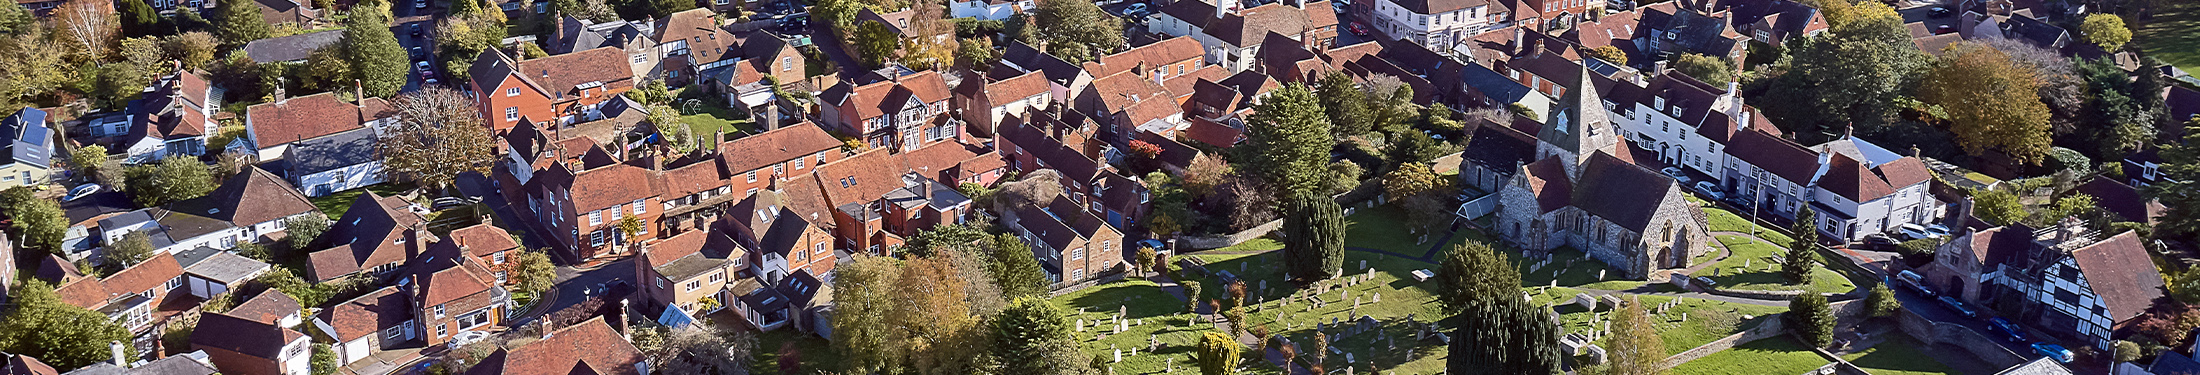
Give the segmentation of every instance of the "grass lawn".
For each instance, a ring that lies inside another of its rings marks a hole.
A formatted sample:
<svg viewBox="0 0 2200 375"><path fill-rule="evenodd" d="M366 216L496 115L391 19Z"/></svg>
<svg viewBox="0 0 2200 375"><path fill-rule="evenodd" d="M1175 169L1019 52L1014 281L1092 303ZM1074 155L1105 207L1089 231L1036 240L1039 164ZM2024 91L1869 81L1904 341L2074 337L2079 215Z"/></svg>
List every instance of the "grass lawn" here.
<svg viewBox="0 0 2200 375"><path fill-rule="evenodd" d="M2200 4L2188 1L2169 1L2162 2L2153 19L2147 24L2134 30L2133 44L2145 50L2148 54L2189 72L2200 71Z"/></svg>
<svg viewBox="0 0 2200 375"><path fill-rule="evenodd" d="M1442 230L1410 232L1405 211L1391 205L1379 205L1375 207L1359 209L1345 219L1351 223L1347 230L1345 246L1377 249L1405 255L1416 255L1425 254L1435 245L1434 241L1442 239Z"/></svg>
<svg viewBox="0 0 2200 375"><path fill-rule="evenodd" d="M1788 336L1783 335L1755 341L1683 364L1670 370L1674 374L1697 375L1803 374L1831 362Z"/></svg>
<svg viewBox="0 0 2200 375"><path fill-rule="evenodd" d="M1733 253L1728 258L1692 275L1712 278L1720 288L1751 290L1805 290L1821 293L1839 293L1854 290L1855 284L1841 273L1824 266L1815 267L1811 284L1801 288L1791 285L1780 271L1779 265L1770 258L1776 255L1784 255L1788 249L1743 237L1730 235L1716 237Z"/></svg>
<svg viewBox="0 0 2200 375"><path fill-rule="evenodd" d="M1419 342L1412 340L1416 325L1403 321L1410 315L1414 321L1433 322L1446 317L1427 288L1429 284L1413 281L1410 271L1436 268L1435 264L1384 254L1348 250L1345 254L1345 273L1351 276L1369 275L1367 269L1374 269L1372 281L1347 286L1341 278L1324 282L1335 287L1317 296L1331 303L1319 309L1303 302L1284 306L1277 301L1288 296L1293 289L1283 281L1281 252L1214 263L1210 269L1238 274L1249 281L1247 318L1249 327L1264 327L1300 343L1311 342L1316 323L1345 320L1354 312L1381 320L1380 334L1373 331L1342 337L1332 346L1379 370L1413 374L1441 373L1444 350L1433 338ZM1224 291L1217 278L1209 277L1201 281L1205 298L1221 299ZM1326 363L1333 370L1342 369L1345 355L1331 354ZM1259 291L1260 280L1266 280L1269 288L1266 294ZM1332 328L1326 333L1337 336L1342 331ZM1359 307L1353 308L1354 297L1363 301ZM1311 356L1302 354L1300 361L1311 361ZM1383 301L1373 302L1378 293ZM1369 268L1359 268L1363 260Z"/></svg>
<svg viewBox="0 0 2200 375"><path fill-rule="evenodd" d="M1753 223L1736 214L1720 208L1705 206L1704 210L1708 216L1709 226L1708 230L1716 232L1723 231L1750 233ZM1781 246L1794 242L1792 238L1784 234L1769 229L1761 225L1756 225L1758 229L1757 236L1775 242Z"/></svg>
<svg viewBox="0 0 2200 375"><path fill-rule="evenodd" d="M1661 314L1654 313L1651 317L1669 354L1676 354L1753 327L1765 320L1773 318L1769 315L1786 311L1783 307L1741 304L1702 299L1686 299ZM1588 333L1604 327L1603 320L1609 320L1612 308L1602 307L1595 311L1585 310L1571 302L1581 291L1570 288L1530 288L1535 305L1556 305L1553 310L1561 313L1562 327L1566 333ZM1653 305L1671 302L1676 297L1654 296L1640 296L1642 303ZM1681 321L1685 312L1687 320Z"/></svg>
<svg viewBox="0 0 2200 375"><path fill-rule="evenodd" d="M347 211L358 195L366 191L372 191L378 195L385 197L398 194L410 190L411 186L402 186L396 183L383 183L360 188L338 192L310 199L315 206L332 220L339 218Z"/></svg>
<svg viewBox="0 0 2200 375"><path fill-rule="evenodd" d="M1599 280L1599 271L1608 268L1604 263L1589 257L1584 253L1569 247L1562 246L1552 252L1548 263L1540 267L1534 266L1537 261L1520 256L1508 246L1499 244L1501 251L1510 259L1522 273L1522 287L1574 287L1604 290L1628 290L1646 286L1644 281L1620 279Z"/></svg>
<svg viewBox="0 0 2200 375"><path fill-rule="evenodd" d="M1160 373L1172 360L1177 369L1195 371L1192 357L1201 333L1214 329L1214 325L1203 323L1187 325L1190 316L1180 301L1164 292L1154 283L1141 279L1097 286L1055 298L1053 302L1069 310L1073 320L1082 320L1085 330L1073 333L1088 354L1112 356L1115 350L1139 350L1135 355L1126 355L1122 362L1113 364L1114 372L1126 374ZM1120 309L1128 311L1123 318L1142 322L1119 334L1104 324L1110 322ZM1147 351L1149 337L1161 343L1159 351ZM1081 307L1085 312L1077 313Z"/></svg>
<svg viewBox="0 0 2200 375"><path fill-rule="evenodd" d="M755 125L753 121L731 109L705 105L701 105L696 108L700 113L682 116L682 120L689 125L693 133L700 137L721 132L729 134L755 131Z"/></svg>
<svg viewBox="0 0 2200 375"><path fill-rule="evenodd" d="M813 372L823 370L837 370L841 368L838 355L831 350L829 342L816 336L803 333L795 329L779 329L774 331L758 333L750 364L753 373L777 373L782 350L791 347L799 360L802 371ZM725 327L737 326L745 323L728 321L713 323ZM712 320L732 320L731 314L716 314Z"/></svg>
<svg viewBox="0 0 2200 375"><path fill-rule="evenodd" d="M1874 374L1889 375L1957 374L1956 370L1942 363L1919 349L1920 343L1905 334L1895 331L1888 334L1883 342L1876 344L1862 352L1845 355L1844 359Z"/></svg>

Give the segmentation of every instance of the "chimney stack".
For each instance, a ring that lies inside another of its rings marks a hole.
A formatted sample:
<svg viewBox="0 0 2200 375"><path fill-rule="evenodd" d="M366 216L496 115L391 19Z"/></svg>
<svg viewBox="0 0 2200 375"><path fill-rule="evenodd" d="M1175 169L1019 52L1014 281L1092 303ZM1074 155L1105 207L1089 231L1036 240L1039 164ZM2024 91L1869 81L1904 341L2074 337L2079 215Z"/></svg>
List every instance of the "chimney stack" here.
<svg viewBox="0 0 2200 375"><path fill-rule="evenodd" d="M364 94L362 80L356 79L354 81L355 106L362 107L363 109L364 100L366 97Z"/></svg>
<svg viewBox="0 0 2200 375"><path fill-rule="evenodd" d="M118 367L128 368L129 363L126 358L124 344L118 341L110 341L110 346L113 363Z"/></svg>

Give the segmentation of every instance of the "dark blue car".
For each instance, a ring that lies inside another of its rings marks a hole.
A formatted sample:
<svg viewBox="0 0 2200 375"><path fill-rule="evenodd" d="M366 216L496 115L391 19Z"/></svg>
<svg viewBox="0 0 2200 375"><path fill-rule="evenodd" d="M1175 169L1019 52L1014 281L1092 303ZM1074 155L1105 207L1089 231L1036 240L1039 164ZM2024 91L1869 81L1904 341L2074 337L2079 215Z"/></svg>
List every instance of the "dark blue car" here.
<svg viewBox="0 0 2200 375"><path fill-rule="evenodd" d="M2017 343L2025 343L2030 341L2027 335L2023 333L2022 329L2012 322L2004 318L1996 317L1989 320L1989 330L2001 334L2005 338Z"/></svg>

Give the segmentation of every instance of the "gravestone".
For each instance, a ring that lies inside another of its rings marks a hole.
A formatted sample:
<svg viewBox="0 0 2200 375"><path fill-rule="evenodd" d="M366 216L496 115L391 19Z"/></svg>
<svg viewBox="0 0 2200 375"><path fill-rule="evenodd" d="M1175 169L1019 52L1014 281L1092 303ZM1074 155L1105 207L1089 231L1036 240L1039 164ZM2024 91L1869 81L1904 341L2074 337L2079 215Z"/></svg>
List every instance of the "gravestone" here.
<svg viewBox="0 0 2200 375"><path fill-rule="evenodd" d="M1373 292L1373 303L1381 303L1381 295L1379 292L1375 292L1374 294Z"/></svg>
<svg viewBox="0 0 2200 375"><path fill-rule="evenodd" d="M1581 306L1587 310L1594 311L1597 306L1597 299L1590 294L1584 293L1582 294L1577 294L1574 299L1573 303Z"/></svg>
<svg viewBox="0 0 2200 375"><path fill-rule="evenodd" d="M1605 362L1606 358L1606 353L1604 349L1599 346L1591 344L1585 347L1586 355L1586 362L1589 364L1599 364Z"/></svg>
<svg viewBox="0 0 2200 375"><path fill-rule="evenodd" d="M1362 259L1363 260L1359 260L1359 267L1364 269L1368 268L1366 260Z"/></svg>
<svg viewBox="0 0 2200 375"><path fill-rule="evenodd" d="M1111 345L1111 349L1113 352L1113 362L1117 363L1121 362L1123 353L1122 350L1114 348L1114 345Z"/></svg>
<svg viewBox="0 0 2200 375"><path fill-rule="evenodd" d="M1081 318L1076 321L1076 332L1084 332L1085 325L1085 321Z"/></svg>

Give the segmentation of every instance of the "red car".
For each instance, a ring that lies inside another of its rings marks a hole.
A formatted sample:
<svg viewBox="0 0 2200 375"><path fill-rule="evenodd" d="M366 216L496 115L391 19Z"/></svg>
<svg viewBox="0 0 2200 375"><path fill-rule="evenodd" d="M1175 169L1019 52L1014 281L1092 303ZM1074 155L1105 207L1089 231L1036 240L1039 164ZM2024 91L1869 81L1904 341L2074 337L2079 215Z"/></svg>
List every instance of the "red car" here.
<svg viewBox="0 0 2200 375"><path fill-rule="evenodd" d="M1369 33L1365 27L1361 23L1355 22L1351 22L1348 26L1349 31L1358 36L1367 36Z"/></svg>

